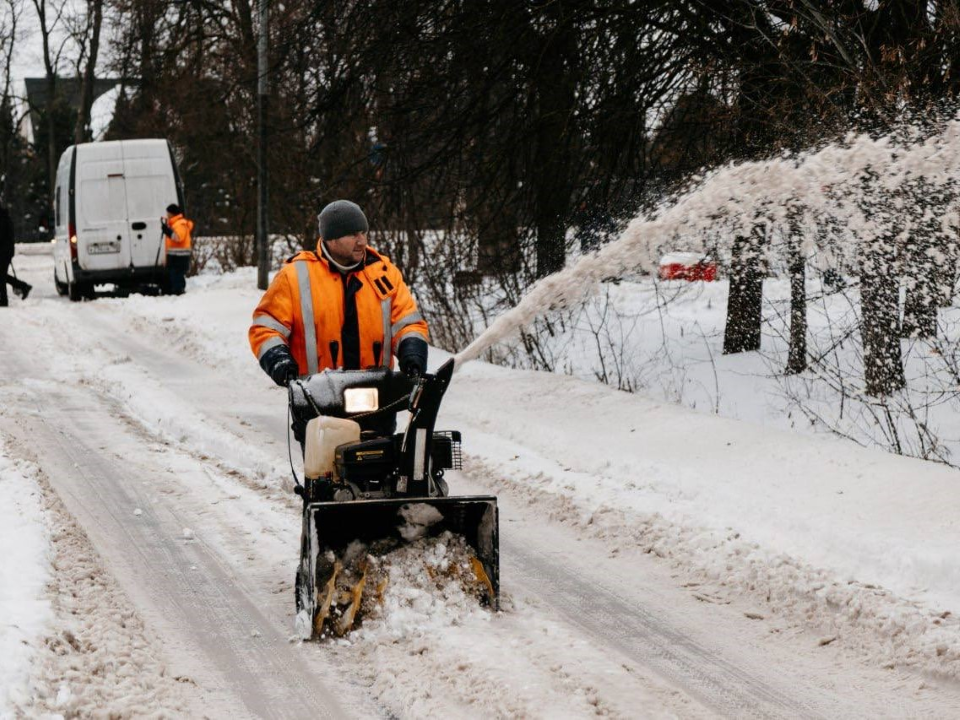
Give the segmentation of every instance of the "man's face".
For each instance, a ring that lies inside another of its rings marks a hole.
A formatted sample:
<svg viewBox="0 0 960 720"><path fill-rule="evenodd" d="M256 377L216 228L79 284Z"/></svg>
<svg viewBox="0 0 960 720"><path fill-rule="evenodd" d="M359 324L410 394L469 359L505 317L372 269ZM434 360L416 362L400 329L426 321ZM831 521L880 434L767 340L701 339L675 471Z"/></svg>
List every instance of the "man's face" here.
<svg viewBox="0 0 960 720"><path fill-rule="evenodd" d="M353 235L344 236L335 240L327 241L326 246L330 255L334 260L342 265L352 265L358 263L363 259L365 250L367 243L367 237L366 233L358 233Z"/></svg>

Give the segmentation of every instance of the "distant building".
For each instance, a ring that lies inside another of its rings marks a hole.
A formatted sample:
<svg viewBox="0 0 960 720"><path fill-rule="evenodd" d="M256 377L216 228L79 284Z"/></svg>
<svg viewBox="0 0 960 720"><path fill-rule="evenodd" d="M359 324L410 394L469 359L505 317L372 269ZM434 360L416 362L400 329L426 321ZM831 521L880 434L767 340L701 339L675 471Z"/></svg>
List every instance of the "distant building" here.
<svg viewBox="0 0 960 720"><path fill-rule="evenodd" d="M20 126L20 132L29 142L33 142L41 120L40 111L47 106L49 101L47 89L47 81L45 77L24 79L25 93L24 98L28 110ZM56 90L58 97L74 110L79 110L81 102L81 79L76 77L58 77L56 83ZM94 82L94 90L93 94L94 102L99 98L114 89L124 81L116 78L97 78ZM128 86L131 81L125 81Z"/></svg>

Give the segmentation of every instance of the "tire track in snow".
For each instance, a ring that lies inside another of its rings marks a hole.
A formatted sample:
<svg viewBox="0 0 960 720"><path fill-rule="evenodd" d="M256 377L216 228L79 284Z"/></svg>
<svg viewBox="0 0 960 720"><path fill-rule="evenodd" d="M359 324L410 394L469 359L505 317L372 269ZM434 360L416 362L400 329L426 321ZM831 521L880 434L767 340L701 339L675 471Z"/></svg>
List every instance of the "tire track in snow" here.
<svg viewBox="0 0 960 720"><path fill-rule="evenodd" d="M824 717L808 703L785 694L696 642L678 629L659 619L655 613L634 602L629 602L601 584L584 581L576 571L552 558L550 553L501 538L501 556L506 556L517 569L517 576L524 579L523 590L534 593L568 622L581 628L603 644L644 667L650 668L695 697L705 705L728 717L795 718Z"/></svg>

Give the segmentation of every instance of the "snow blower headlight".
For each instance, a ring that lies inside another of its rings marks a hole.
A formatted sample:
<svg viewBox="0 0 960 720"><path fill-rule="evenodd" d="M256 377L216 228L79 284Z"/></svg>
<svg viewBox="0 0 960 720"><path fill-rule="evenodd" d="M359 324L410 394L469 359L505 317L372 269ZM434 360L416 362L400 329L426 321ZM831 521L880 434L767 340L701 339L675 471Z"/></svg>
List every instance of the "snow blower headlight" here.
<svg viewBox="0 0 960 720"><path fill-rule="evenodd" d="M379 409L378 388L351 388L344 391L344 404L346 413L359 413L373 411Z"/></svg>

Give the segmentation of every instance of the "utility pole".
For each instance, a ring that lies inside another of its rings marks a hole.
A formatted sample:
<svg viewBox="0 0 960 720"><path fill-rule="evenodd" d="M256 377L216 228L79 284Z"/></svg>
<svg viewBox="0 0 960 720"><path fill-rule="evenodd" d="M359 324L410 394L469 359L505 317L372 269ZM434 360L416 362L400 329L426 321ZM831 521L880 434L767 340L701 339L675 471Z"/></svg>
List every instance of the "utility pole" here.
<svg viewBox="0 0 960 720"><path fill-rule="evenodd" d="M258 205L256 238L258 255L258 288L265 291L268 286L270 263L270 257L268 237L268 213L267 126L268 65L267 57L268 45L268 0L259 0L258 82L258 130L259 138L257 155L258 167Z"/></svg>

